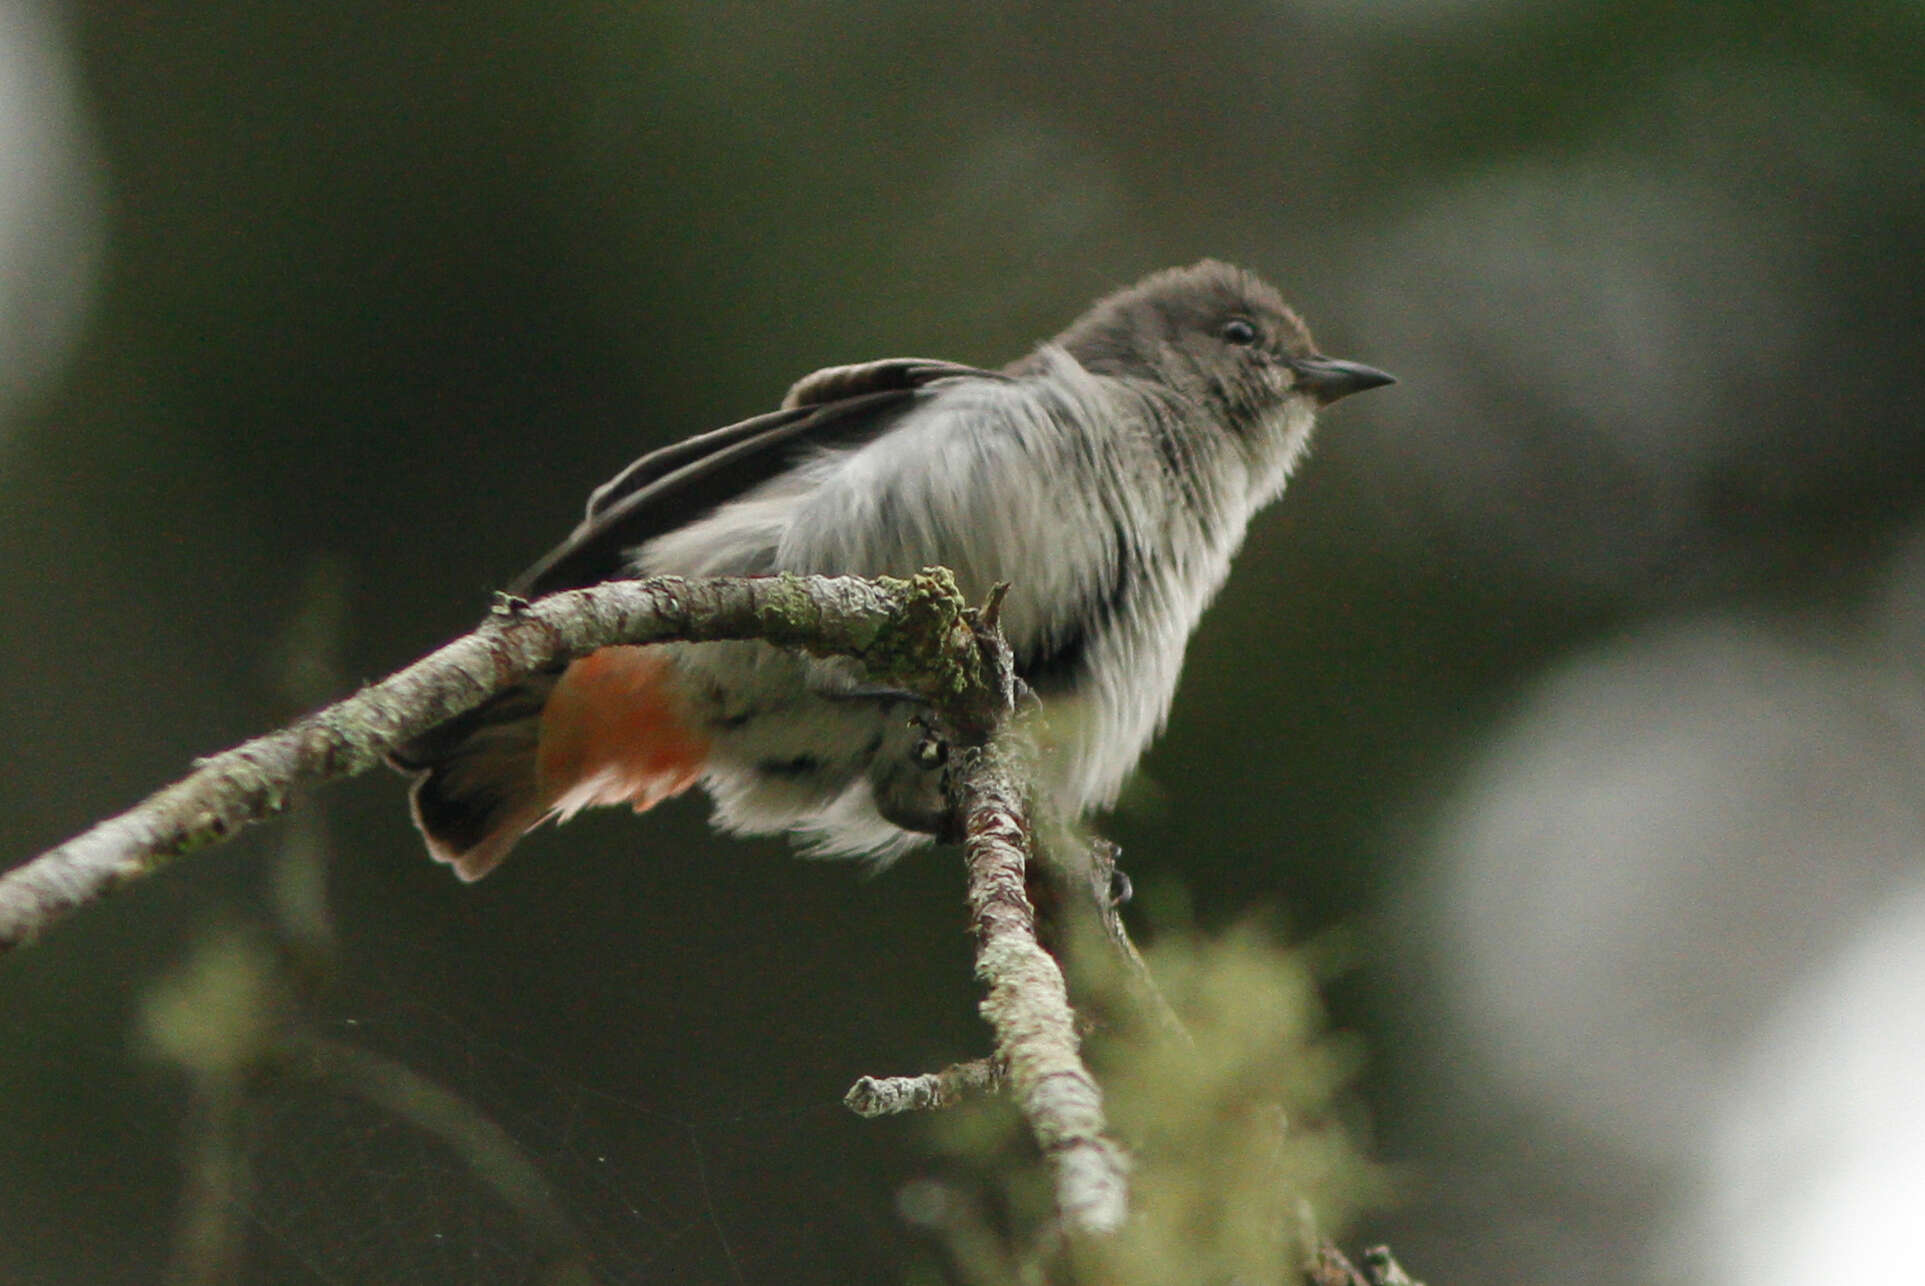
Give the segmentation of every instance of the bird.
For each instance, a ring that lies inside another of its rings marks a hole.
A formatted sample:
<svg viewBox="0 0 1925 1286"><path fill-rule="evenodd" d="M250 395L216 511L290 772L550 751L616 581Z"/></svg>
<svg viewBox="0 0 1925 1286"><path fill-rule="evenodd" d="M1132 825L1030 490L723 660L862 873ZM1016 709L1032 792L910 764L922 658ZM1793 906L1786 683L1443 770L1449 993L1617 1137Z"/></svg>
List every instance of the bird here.
<svg viewBox="0 0 1925 1286"><path fill-rule="evenodd" d="M576 529L509 587L525 599L622 578L834 574L905 577L940 564L973 600L1006 583L1000 619L1018 676L1036 698L1044 729L1035 787L1061 818L1107 809L1169 716L1189 638L1226 577L1253 515L1279 496L1305 455L1318 411L1345 396L1396 382L1378 368L1321 355L1303 321L1272 286L1244 269L1210 259L1156 273L1100 299L1063 331L1001 370L910 356L831 367L797 380L777 409L645 454L593 492ZM411 811L430 854L468 882L492 872L527 831L590 806L628 804L638 813L699 784L725 832L791 835L810 853L889 862L942 831L946 806L915 697L873 683L852 660L811 658L758 642L610 646L533 677L394 750L391 761L413 777Z"/></svg>

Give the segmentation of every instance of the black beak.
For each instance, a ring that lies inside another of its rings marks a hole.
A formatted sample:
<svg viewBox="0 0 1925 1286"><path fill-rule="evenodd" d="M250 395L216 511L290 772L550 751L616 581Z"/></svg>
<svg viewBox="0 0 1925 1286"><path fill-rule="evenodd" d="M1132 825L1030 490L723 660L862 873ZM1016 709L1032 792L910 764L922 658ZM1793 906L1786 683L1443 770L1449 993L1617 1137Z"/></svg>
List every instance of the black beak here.
<svg viewBox="0 0 1925 1286"><path fill-rule="evenodd" d="M1293 359L1288 363L1297 373L1295 389L1308 391L1320 405L1327 405L1349 395L1397 382L1394 377L1382 371L1359 363L1315 355Z"/></svg>

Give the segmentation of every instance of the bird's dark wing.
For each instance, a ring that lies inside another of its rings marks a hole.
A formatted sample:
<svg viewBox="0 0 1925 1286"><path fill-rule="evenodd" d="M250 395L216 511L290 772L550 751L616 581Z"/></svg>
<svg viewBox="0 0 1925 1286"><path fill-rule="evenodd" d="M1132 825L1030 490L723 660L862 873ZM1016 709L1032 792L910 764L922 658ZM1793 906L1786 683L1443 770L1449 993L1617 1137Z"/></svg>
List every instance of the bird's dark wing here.
<svg viewBox="0 0 1925 1286"><path fill-rule="evenodd" d="M825 369L797 381L779 409L646 454L592 493L584 520L567 539L517 579L510 591L527 599L624 576L627 551L695 519L789 469L810 448L858 445L885 433L928 384L955 377L1007 380L1004 374L937 360L907 358Z"/></svg>

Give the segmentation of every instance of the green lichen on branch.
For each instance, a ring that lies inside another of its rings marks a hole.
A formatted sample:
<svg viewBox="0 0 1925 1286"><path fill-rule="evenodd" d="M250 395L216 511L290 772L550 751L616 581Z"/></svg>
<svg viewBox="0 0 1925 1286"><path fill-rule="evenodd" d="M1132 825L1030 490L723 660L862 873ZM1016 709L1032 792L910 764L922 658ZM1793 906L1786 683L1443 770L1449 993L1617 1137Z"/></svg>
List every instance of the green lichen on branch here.
<svg viewBox="0 0 1925 1286"><path fill-rule="evenodd" d="M974 632L969 623L969 609L951 571L940 568L926 568L908 581L884 581L890 589L904 594L899 615L888 623L861 657L866 667L880 678L905 684L946 714L979 699L984 691Z"/></svg>

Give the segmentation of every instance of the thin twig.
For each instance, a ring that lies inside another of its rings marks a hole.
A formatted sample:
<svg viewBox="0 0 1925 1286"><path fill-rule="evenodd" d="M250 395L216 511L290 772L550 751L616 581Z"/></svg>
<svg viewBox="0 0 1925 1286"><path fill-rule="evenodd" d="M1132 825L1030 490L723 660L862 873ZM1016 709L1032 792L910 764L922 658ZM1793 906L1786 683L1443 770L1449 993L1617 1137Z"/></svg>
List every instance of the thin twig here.
<svg viewBox="0 0 1925 1286"><path fill-rule="evenodd" d="M1127 1017L1146 1022L1149 1031L1189 1047L1194 1042L1156 982L1129 934L1120 909L1128 899L1128 880L1117 868L1118 847L1109 841L1074 833L1066 826L1043 824L1033 828L1034 865L1028 886L1039 917L1039 934L1045 949L1068 967L1083 1020L1107 1026ZM1127 1006L1127 1013L1110 1012L1115 1005Z"/></svg>
<svg viewBox="0 0 1925 1286"><path fill-rule="evenodd" d="M1410 1276L1397 1261L1387 1246L1380 1245L1368 1248L1363 1252L1365 1267L1371 1279L1372 1286L1423 1286L1423 1284Z"/></svg>
<svg viewBox="0 0 1925 1286"><path fill-rule="evenodd" d="M1317 1244L1312 1259L1305 1269L1308 1286L1423 1286L1403 1269L1386 1246L1377 1246L1366 1249L1362 1256L1364 1266L1361 1270L1333 1243L1325 1239Z"/></svg>
<svg viewBox="0 0 1925 1286"><path fill-rule="evenodd" d="M0 877L0 953L34 939L57 919L169 863L284 809L300 788L366 771L396 746L527 677L604 646L625 643L759 639L824 655L852 655L883 676L946 695L974 685L973 638L960 624L961 601L951 578L939 570L908 581L789 576L692 580L669 578L612 582L527 603L508 598L483 625L395 675L282 730L200 762L191 776Z"/></svg>
<svg viewBox="0 0 1925 1286"><path fill-rule="evenodd" d="M1000 1089L1003 1077L1001 1069L991 1059L977 1059L969 1062L953 1064L938 1072L912 1076L882 1077L862 1076L844 1096L844 1105L857 1114L869 1118L943 1108L966 1098L992 1094Z"/></svg>

